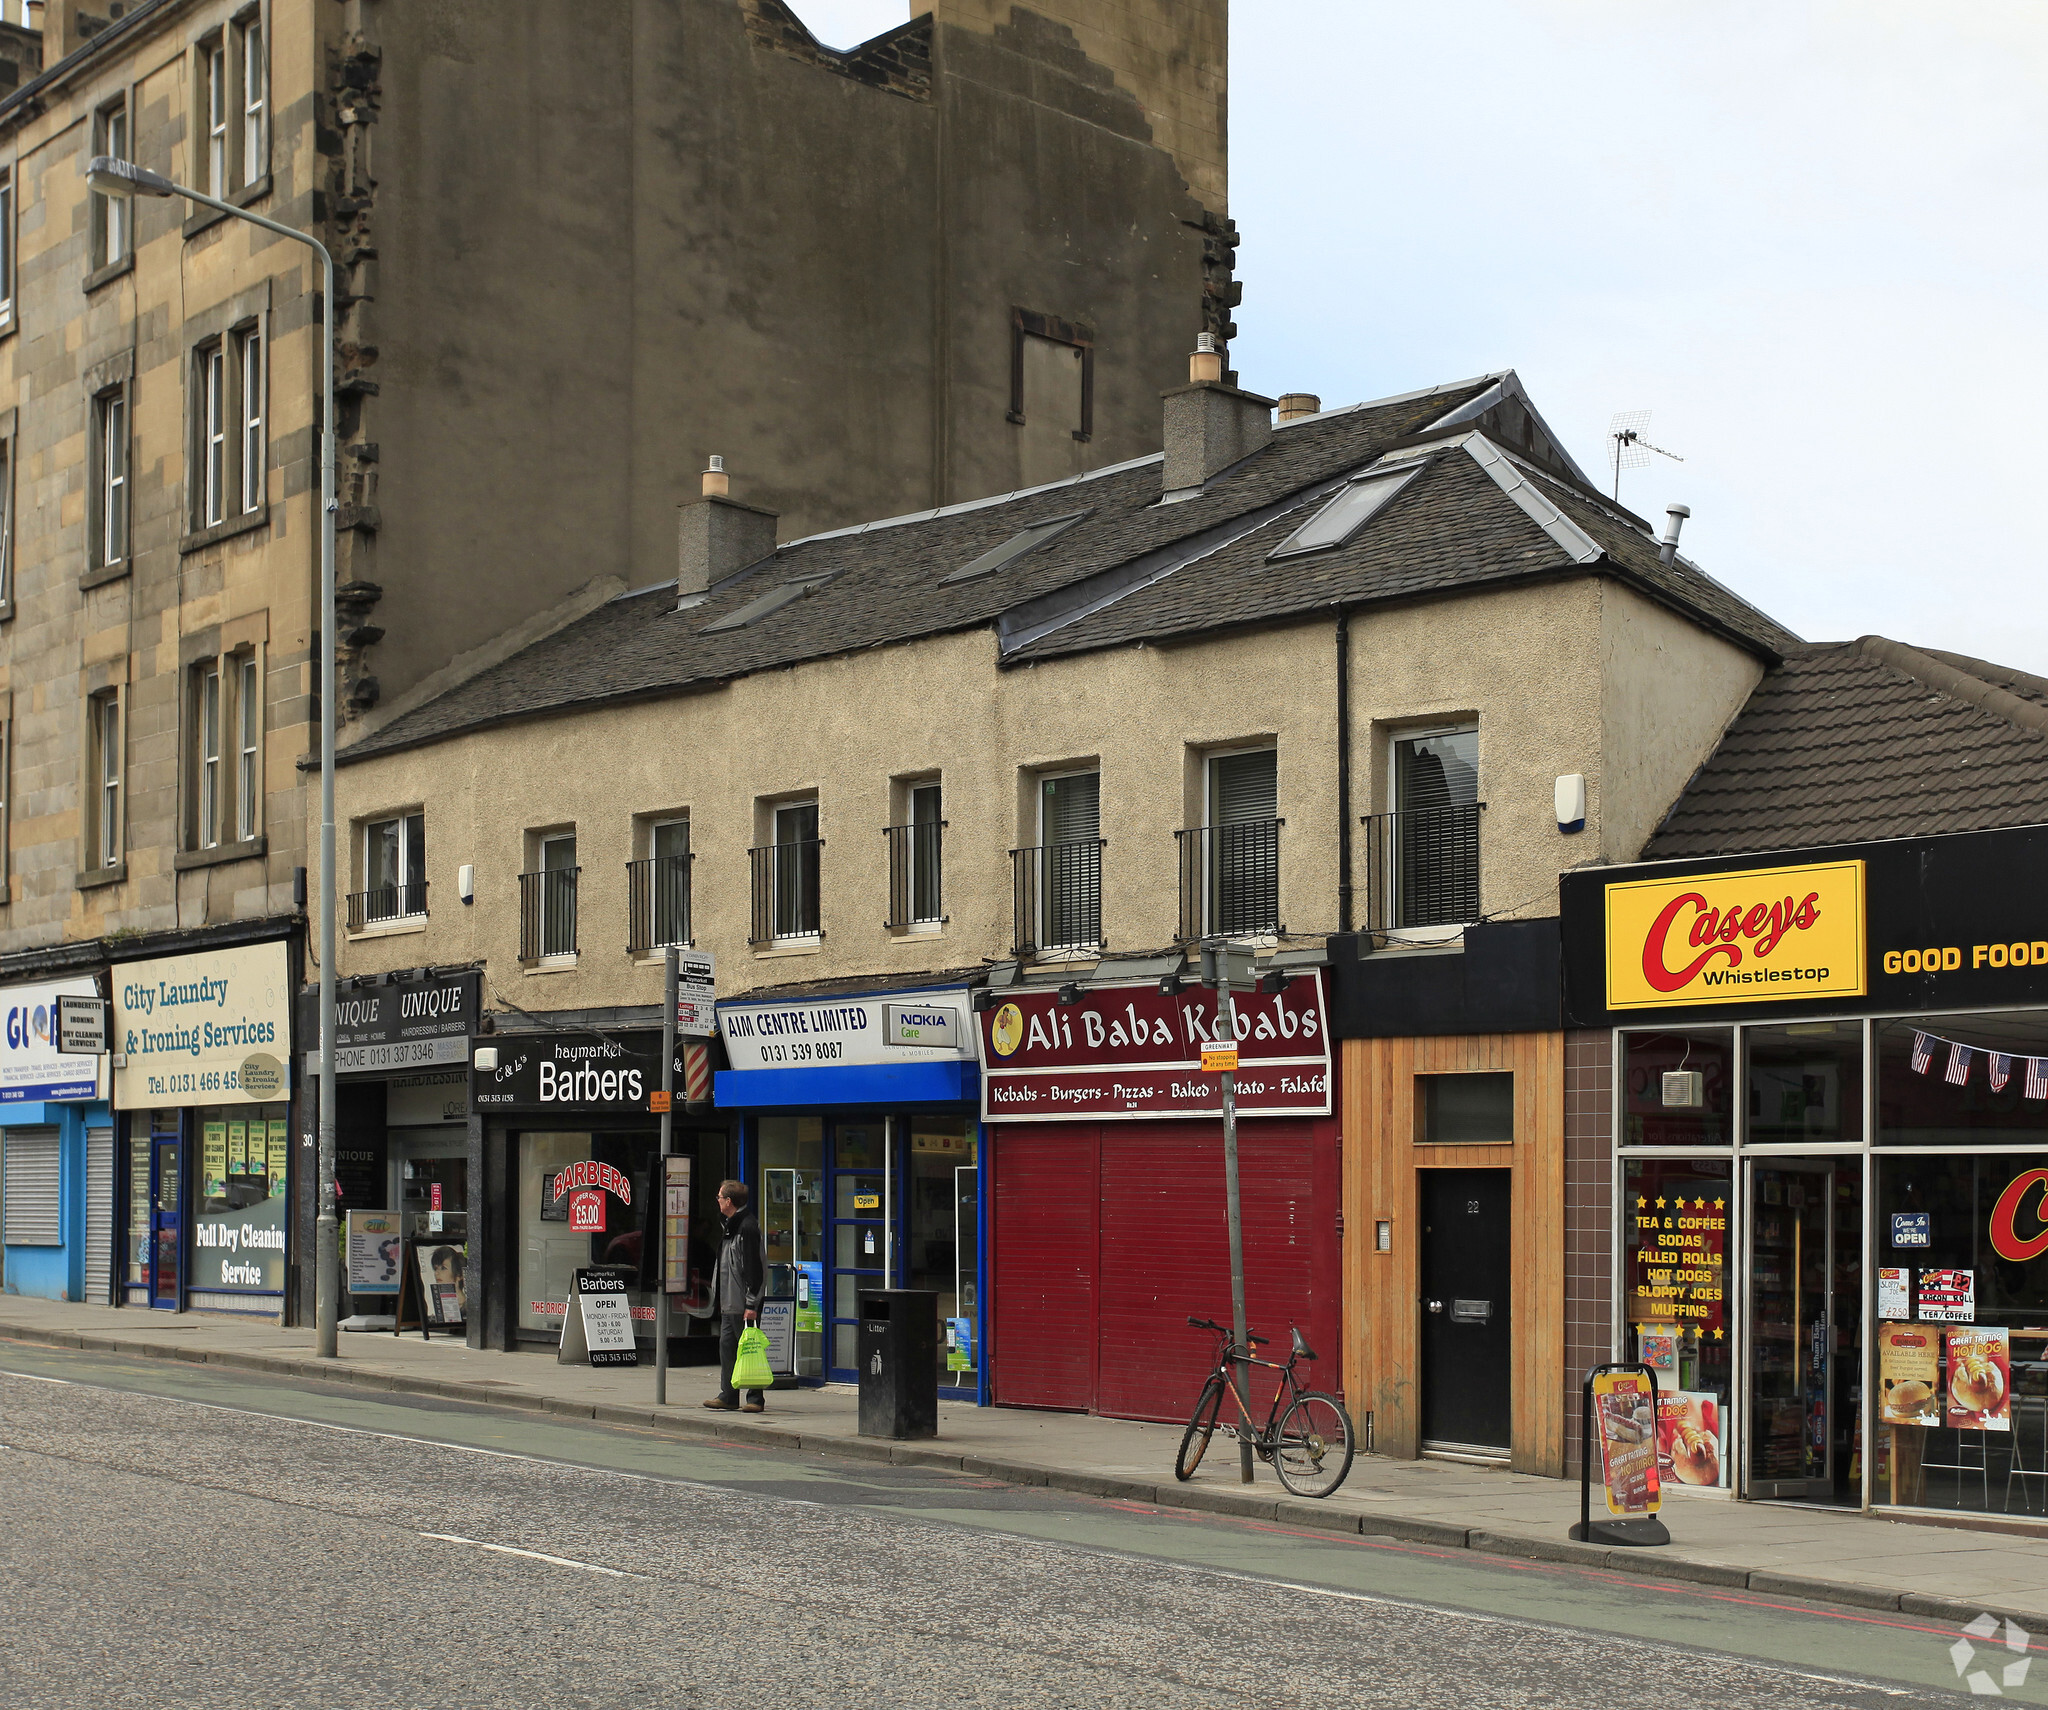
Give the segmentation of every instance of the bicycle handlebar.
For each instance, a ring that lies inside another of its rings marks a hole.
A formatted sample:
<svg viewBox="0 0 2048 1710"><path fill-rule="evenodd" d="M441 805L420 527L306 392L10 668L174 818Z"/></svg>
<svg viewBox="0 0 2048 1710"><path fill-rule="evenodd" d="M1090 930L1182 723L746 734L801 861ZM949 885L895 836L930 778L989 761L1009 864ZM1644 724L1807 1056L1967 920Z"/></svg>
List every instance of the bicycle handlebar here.
<svg viewBox="0 0 2048 1710"><path fill-rule="evenodd" d="M1189 1316L1187 1322L1191 1327L1206 1328L1228 1337L1231 1333L1228 1328L1210 1320ZM1268 1345L1270 1339L1257 1336L1248 1332L1247 1341L1254 1346Z"/></svg>

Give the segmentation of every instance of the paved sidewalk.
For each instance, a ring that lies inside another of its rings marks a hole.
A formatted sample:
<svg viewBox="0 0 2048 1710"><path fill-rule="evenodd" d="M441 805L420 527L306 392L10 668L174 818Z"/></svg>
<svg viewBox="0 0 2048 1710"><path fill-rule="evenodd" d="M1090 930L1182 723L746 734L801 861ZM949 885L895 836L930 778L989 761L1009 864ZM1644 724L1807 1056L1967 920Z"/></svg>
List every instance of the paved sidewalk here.
<svg viewBox="0 0 2048 1710"><path fill-rule="evenodd" d="M942 1405L936 1441L895 1444L857 1436L855 1391L844 1386L771 1392L763 1417L714 1413L700 1406L717 1384L711 1367L672 1369L667 1408L653 1406L653 1368L600 1369L560 1365L551 1353L477 1351L445 1338L344 1333L337 1362L317 1360L312 1333L220 1316L95 1307L0 1295L0 1368L7 1340L168 1359L593 1419L605 1423L906 1464L935 1465L1106 1497L1518 1557L1530 1557L1964 1621L1986 1609L2048 1632L2048 1535L1903 1521L1678 1493L1665 1504L1670 1547L1610 1550L1568 1542L1578 1503L1577 1484L1460 1465L1360 1456L1344 1488L1321 1502L1290 1498L1264 1466L1252 1488L1240 1486L1231 1445L1215 1444L1198 1478L1182 1486L1171 1475L1181 1427L1050 1413Z"/></svg>

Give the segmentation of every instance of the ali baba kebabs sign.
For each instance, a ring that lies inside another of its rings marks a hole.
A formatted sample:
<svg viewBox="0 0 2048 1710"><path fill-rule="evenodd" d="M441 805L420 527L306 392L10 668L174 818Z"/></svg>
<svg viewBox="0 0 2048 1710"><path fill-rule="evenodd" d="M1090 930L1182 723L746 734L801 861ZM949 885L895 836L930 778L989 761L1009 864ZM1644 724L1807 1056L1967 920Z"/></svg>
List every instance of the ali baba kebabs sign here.
<svg viewBox="0 0 2048 1710"><path fill-rule="evenodd" d="M984 1120L1003 1122L1213 1116L1221 1113L1221 1077L1201 1072L1202 1047L1218 1037L1215 993L1196 987L1168 997L1149 985L1082 990L1076 1003L1062 1003L1054 989L1015 992L979 1015ZM1328 1033L1320 974L1297 974L1279 993L1241 993L1234 998L1239 1059L1236 1082L1237 1109L1246 1115L1327 1115L1331 1109Z"/></svg>

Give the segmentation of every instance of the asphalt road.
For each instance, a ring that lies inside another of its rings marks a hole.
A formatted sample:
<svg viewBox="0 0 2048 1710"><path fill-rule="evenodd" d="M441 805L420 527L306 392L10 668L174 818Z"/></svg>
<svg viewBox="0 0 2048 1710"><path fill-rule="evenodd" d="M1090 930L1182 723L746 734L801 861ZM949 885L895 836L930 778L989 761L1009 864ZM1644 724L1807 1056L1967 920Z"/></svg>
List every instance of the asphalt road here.
<svg viewBox="0 0 2048 1710"><path fill-rule="evenodd" d="M1936 1622L1091 1500L937 1471L665 1440L650 1433L151 1362L0 1345L0 1705L264 1710L270 1706L1047 1706L1606 1706L1635 1710L1954 1703L1956 1631Z"/></svg>

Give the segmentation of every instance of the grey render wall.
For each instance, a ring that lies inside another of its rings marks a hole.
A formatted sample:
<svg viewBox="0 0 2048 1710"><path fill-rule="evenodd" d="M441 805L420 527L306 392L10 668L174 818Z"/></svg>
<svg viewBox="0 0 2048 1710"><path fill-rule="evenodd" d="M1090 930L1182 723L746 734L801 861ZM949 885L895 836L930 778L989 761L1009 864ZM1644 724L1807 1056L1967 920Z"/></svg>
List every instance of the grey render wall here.
<svg viewBox="0 0 2048 1710"><path fill-rule="evenodd" d="M354 220L376 252L371 302L356 307L358 358L373 383L356 437L377 447L356 498L375 507L343 572L382 587L373 622L386 633L353 667L376 677L385 701L600 576L642 586L675 575L676 512L711 452L726 456L738 497L782 512L782 537L1017 487L1029 428L1009 421L1012 308L1088 325L1096 337L1093 438L1056 447L1074 472L1158 449L1159 391L1185 377L1185 353L1204 324L1206 216L1210 325L1217 315L1218 223L1192 199L1171 156L1152 143L1139 98L1081 53L1070 30L1017 8L992 30L915 22L855 67L815 53L776 0L628 0L571 8L553 0L437 0L431 5L363 4L357 11L375 69L372 169Z"/></svg>

